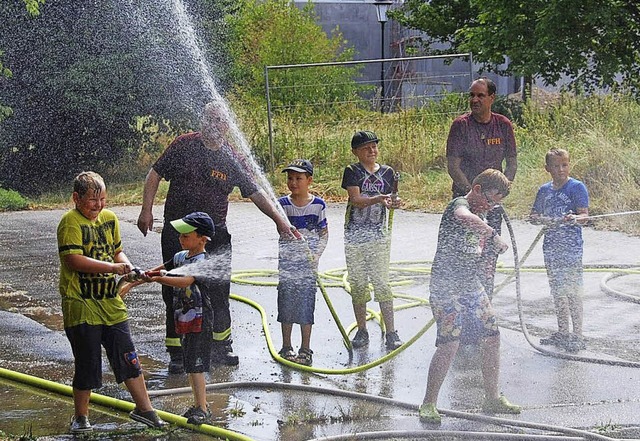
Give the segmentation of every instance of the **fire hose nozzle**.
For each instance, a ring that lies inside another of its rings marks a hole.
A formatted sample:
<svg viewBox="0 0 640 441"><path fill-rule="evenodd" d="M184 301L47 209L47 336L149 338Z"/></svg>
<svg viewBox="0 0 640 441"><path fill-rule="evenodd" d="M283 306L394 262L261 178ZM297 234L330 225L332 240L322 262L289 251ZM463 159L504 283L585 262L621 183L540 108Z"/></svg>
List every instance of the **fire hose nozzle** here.
<svg viewBox="0 0 640 441"><path fill-rule="evenodd" d="M147 277L156 277L160 276L161 277L166 276L168 272L165 270L158 270L154 271L148 271L145 273Z"/></svg>
<svg viewBox="0 0 640 441"><path fill-rule="evenodd" d="M133 267L131 271L125 275L124 275L123 279L127 282L134 282L140 280L144 277L144 272L138 267Z"/></svg>

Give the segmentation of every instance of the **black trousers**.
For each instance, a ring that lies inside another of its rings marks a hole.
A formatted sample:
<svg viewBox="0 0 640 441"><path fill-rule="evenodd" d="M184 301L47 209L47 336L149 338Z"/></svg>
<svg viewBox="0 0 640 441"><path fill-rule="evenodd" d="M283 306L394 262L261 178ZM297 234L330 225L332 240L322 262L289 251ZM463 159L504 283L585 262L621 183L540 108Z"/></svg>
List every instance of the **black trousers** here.
<svg viewBox="0 0 640 441"><path fill-rule="evenodd" d="M492 242L484 247L479 262L480 267L478 272L480 280L490 300L491 300L493 295L495 274L498 254ZM498 206L488 212L486 216L487 224L493 228L501 236L502 217L503 209Z"/></svg>

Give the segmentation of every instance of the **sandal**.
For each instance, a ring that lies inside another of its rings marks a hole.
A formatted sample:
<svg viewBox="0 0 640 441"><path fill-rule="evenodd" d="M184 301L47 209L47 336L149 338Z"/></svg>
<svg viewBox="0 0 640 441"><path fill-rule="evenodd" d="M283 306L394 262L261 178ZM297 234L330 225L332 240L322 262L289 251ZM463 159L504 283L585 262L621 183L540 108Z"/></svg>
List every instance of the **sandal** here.
<svg viewBox="0 0 640 441"><path fill-rule="evenodd" d="M296 354L291 346L283 346L279 353L278 353L280 357L284 358L284 359L292 362L296 362Z"/></svg>
<svg viewBox="0 0 640 441"><path fill-rule="evenodd" d="M301 348L295 361L297 363L306 366L311 366L312 364L312 358L313 352L311 349Z"/></svg>

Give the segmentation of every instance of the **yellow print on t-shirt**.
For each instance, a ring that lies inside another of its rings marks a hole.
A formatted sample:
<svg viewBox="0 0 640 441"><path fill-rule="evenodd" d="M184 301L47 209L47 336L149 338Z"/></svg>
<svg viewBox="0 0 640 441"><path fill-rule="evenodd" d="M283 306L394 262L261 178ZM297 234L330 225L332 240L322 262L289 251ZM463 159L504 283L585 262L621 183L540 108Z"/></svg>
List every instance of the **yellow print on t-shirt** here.
<svg viewBox="0 0 640 441"><path fill-rule="evenodd" d="M113 263L113 257L115 254L115 245L113 242L113 231L115 226L114 222L106 222L99 225L81 225L82 239L83 247L87 256L93 259ZM106 298L113 298L117 295L115 274L106 273L87 273L79 272L79 278L80 290L82 298L90 298L98 300Z"/></svg>
<svg viewBox="0 0 640 441"><path fill-rule="evenodd" d="M227 174L217 170L212 170L211 173L211 177L212 177L219 180L226 181L228 178Z"/></svg>

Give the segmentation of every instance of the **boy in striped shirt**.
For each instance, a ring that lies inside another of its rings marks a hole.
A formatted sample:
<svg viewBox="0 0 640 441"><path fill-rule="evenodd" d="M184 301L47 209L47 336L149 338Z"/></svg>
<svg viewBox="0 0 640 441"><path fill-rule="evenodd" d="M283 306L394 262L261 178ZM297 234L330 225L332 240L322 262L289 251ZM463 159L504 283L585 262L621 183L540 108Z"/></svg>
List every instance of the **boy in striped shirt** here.
<svg viewBox="0 0 640 441"><path fill-rule="evenodd" d="M319 259L327 245L328 233L325 202L321 198L310 193L309 187L313 181L313 165L307 159L297 159L282 170L287 173L287 185L291 193L278 200L292 226L302 235L305 240L295 240L279 239L278 320L281 324L283 343L279 355L287 360L308 366L312 365L312 356L313 352L310 348L310 341L312 326L314 322L315 298L317 288L316 279ZM291 342L292 328L295 322L301 326L301 344L297 356Z"/></svg>

